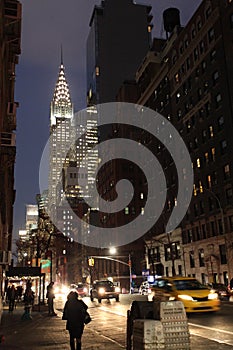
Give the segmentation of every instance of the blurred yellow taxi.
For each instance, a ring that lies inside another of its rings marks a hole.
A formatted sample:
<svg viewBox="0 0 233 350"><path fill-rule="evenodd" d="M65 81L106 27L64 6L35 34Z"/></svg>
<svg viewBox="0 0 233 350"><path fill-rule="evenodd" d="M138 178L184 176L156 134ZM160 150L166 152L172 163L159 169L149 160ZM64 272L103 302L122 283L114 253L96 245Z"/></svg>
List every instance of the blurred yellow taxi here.
<svg viewBox="0 0 233 350"><path fill-rule="evenodd" d="M159 301L178 300L183 302L185 309L187 313L199 312L203 312L218 311L220 308L220 301L218 295L215 291L200 283L197 279L189 277L178 277L163 277L156 279L151 289L150 300Z"/></svg>

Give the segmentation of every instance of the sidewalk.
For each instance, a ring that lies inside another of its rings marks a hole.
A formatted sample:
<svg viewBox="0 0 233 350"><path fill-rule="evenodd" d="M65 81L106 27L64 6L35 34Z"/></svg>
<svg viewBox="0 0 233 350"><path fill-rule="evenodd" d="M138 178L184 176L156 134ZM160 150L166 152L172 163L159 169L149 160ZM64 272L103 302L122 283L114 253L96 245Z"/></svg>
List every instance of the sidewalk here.
<svg viewBox="0 0 233 350"><path fill-rule="evenodd" d="M70 350L69 341L69 333L65 330L66 322L61 319L61 313L58 312L58 316L52 317L48 316L47 310L35 311L31 312L32 320L22 320L21 318L24 312L24 306L19 304L12 314L8 312L8 306L4 306L1 325L0 326L0 335L4 335L5 339L3 343L0 343L0 349L15 350ZM82 341L84 350L98 350L102 349L111 350L121 350L123 348L94 331L90 325L86 325Z"/></svg>
<svg viewBox="0 0 233 350"><path fill-rule="evenodd" d="M4 343L0 343L0 350L70 350L69 341L69 333L65 330L66 322L61 319L61 312L58 311L58 315L53 317L47 315L47 308L43 307L40 311L32 311L32 320L22 320L21 318L24 312L24 306L19 304L12 314L8 312L8 306L5 306L3 311L2 322L0 326L0 335L4 335L5 339ZM102 335L107 332L101 332L101 322L98 320L92 322L88 325L85 328L82 340L82 350L121 350L126 348L116 343L107 336ZM195 335L191 335L191 350L228 350L233 349L231 346L226 345L203 338ZM109 329L114 335L114 321L111 326L109 323Z"/></svg>

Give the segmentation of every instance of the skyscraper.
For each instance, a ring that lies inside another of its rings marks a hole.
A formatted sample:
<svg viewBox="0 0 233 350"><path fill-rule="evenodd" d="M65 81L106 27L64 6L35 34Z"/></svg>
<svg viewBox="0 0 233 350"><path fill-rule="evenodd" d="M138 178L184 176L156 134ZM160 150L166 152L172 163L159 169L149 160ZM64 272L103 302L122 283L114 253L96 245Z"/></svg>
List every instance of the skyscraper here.
<svg viewBox="0 0 233 350"><path fill-rule="evenodd" d="M149 49L151 43L152 15L150 14L151 6L136 4L131 0L106 0L101 2L101 6L95 6L90 21L90 30L87 42L87 101L88 105L115 101L116 95L119 87L125 79L132 79L136 70Z"/></svg>
<svg viewBox="0 0 233 350"><path fill-rule="evenodd" d="M66 80L64 69L63 61L61 58L59 73L53 97L50 108L50 143L49 176L49 207L50 209L57 204L60 199L62 190L60 185L58 186L61 180L61 171L64 165L65 164L69 165L69 158L67 157L66 146L70 139L71 127L71 120L73 116L74 111L73 106L70 95L68 84Z"/></svg>

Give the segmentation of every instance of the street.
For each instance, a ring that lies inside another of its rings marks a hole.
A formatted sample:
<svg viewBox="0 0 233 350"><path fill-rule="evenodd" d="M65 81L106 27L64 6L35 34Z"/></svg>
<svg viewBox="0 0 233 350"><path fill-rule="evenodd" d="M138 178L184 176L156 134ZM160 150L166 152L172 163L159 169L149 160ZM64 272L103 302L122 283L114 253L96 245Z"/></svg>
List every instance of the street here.
<svg viewBox="0 0 233 350"><path fill-rule="evenodd" d="M232 329L233 319L233 303L227 302L222 302L221 310L216 313L211 313L193 314L188 316L188 320L191 337L191 346L193 350L195 349L194 344L198 344L198 348L201 349L206 350L206 342L207 340L211 341L212 347L208 345L208 349L233 349L233 333ZM124 294L126 295L120 295L120 302L118 303L114 300L108 301L104 299L100 305L97 301L91 302L89 297L83 299L89 308L89 311L92 317L92 332L100 334L103 338L106 338L119 346L119 348L126 348L126 323L127 313L133 300L139 300L137 301L147 300L147 296L137 295L139 294L130 295ZM64 300L57 298L56 301L56 307L60 315L62 311Z"/></svg>

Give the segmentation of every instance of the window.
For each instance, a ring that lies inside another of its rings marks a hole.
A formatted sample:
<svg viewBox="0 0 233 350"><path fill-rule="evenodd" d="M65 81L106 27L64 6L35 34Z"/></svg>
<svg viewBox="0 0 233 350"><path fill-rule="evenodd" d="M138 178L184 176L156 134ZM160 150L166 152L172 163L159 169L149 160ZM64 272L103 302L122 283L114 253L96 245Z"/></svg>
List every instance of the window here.
<svg viewBox="0 0 233 350"><path fill-rule="evenodd" d="M218 231L221 236L223 233L223 220L222 219L218 219Z"/></svg>
<svg viewBox="0 0 233 350"><path fill-rule="evenodd" d="M195 266L194 251L190 251L189 253L190 267L190 268L194 268Z"/></svg>
<svg viewBox="0 0 233 350"><path fill-rule="evenodd" d="M232 200L232 194L233 196L232 192L232 188L228 188L226 191L226 195L227 203L230 204L231 204Z"/></svg>
<svg viewBox="0 0 233 350"><path fill-rule="evenodd" d="M178 120L182 117L182 113L181 109L178 109L177 112L177 116Z"/></svg>
<svg viewBox="0 0 233 350"><path fill-rule="evenodd" d="M212 28L208 31L208 35L209 43L211 43L214 39L215 35L214 30L214 28Z"/></svg>
<svg viewBox="0 0 233 350"><path fill-rule="evenodd" d="M197 27L198 31L201 29L202 25L202 23L200 19L197 24Z"/></svg>
<svg viewBox="0 0 233 350"><path fill-rule="evenodd" d="M192 38L195 38L196 34L196 29L194 27L192 30L191 36L192 34Z"/></svg>
<svg viewBox="0 0 233 350"><path fill-rule="evenodd" d="M211 188L212 184L211 179L211 175L207 175L207 188Z"/></svg>
<svg viewBox="0 0 233 350"><path fill-rule="evenodd" d="M217 71L214 72L212 78L213 76L213 83L215 86L217 79L218 81L219 76L219 72Z"/></svg>
<svg viewBox="0 0 233 350"><path fill-rule="evenodd" d="M178 103L180 99L181 95L180 92L177 92L176 97L176 103Z"/></svg>
<svg viewBox="0 0 233 350"><path fill-rule="evenodd" d="M229 226L231 231L233 231L233 216L229 216Z"/></svg>
<svg viewBox="0 0 233 350"><path fill-rule="evenodd" d="M221 130L223 129L224 125L224 117L222 116L218 118L218 129Z"/></svg>
<svg viewBox="0 0 233 350"><path fill-rule="evenodd" d="M196 61L198 59L199 55L198 48L195 48L194 51L194 60Z"/></svg>
<svg viewBox="0 0 233 350"><path fill-rule="evenodd" d="M211 12L211 7L208 7L205 13L206 18L207 20L210 16Z"/></svg>
<svg viewBox="0 0 233 350"><path fill-rule="evenodd" d="M186 66L187 70L189 70L191 65L191 62L189 56L186 61Z"/></svg>
<svg viewBox="0 0 233 350"><path fill-rule="evenodd" d="M200 168L201 167L201 163L200 158L197 158L197 167Z"/></svg>
<svg viewBox="0 0 233 350"><path fill-rule="evenodd" d="M224 166L224 179L226 179L230 178L231 174L230 176L230 168L229 164L228 164Z"/></svg>
<svg viewBox="0 0 233 350"><path fill-rule="evenodd" d="M202 235L203 239L206 239L207 236L206 231L206 225L204 224L201 225L202 229Z"/></svg>
<svg viewBox="0 0 233 350"><path fill-rule="evenodd" d="M211 159L214 163L216 157L215 156L216 152L215 154L215 148L213 148L215 147L211 148Z"/></svg>
<svg viewBox="0 0 233 350"><path fill-rule="evenodd" d="M232 29L233 27L233 12L230 16L230 25Z"/></svg>
<svg viewBox="0 0 233 350"><path fill-rule="evenodd" d="M220 258L221 264L226 264L227 262L226 247L224 243L223 245L219 245Z"/></svg>
<svg viewBox="0 0 233 350"><path fill-rule="evenodd" d="M204 259L204 250L203 249L199 249L198 253L199 257L199 265L200 267L204 267L205 266Z"/></svg>
<svg viewBox="0 0 233 350"><path fill-rule="evenodd" d="M203 41L201 41L199 45L201 55L203 52L204 54L205 48L205 46Z"/></svg>
<svg viewBox="0 0 233 350"><path fill-rule="evenodd" d="M211 62L215 60L216 58L216 53L217 53L215 49L213 50L212 50L210 54L210 58Z"/></svg>
<svg viewBox="0 0 233 350"><path fill-rule="evenodd" d="M214 136L213 126L211 125L210 124L208 131L209 129L209 138L213 138Z"/></svg>
<svg viewBox="0 0 233 350"><path fill-rule="evenodd" d="M217 108L221 105L222 97L220 93L218 93L215 98L216 105L216 109Z"/></svg>
<svg viewBox="0 0 233 350"><path fill-rule="evenodd" d="M211 230L212 236L216 236L216 231L215 222L213 221L210 222L211 226Z"/></svg>
<svg viewBox="0 0 233 350"><path fill-rule="evenodd" d="M227 142L228 141L225 140L221 141L220 145L221 149L221 154L225 154L226 152L227 146Z"/></svg>
<svg viewBox="0 0 233 350"><path fill-rule="evenodd" d="M204 155L206 165L207 164L209 163L209 154L207 151Z"/></svg>
<svg viewBox="0 0 233 350"><path fill-rule="evenodd" d="M214 208L214 206L213 199L209 197L208 199L209 209L211 212Z"/></svg>
<svg viewBox="0 0 233 350"><path fill-rule="evenodd" d="M206 69L207 66L206 61L203 61L202 64L202 72L204 73Z"/></svg>

